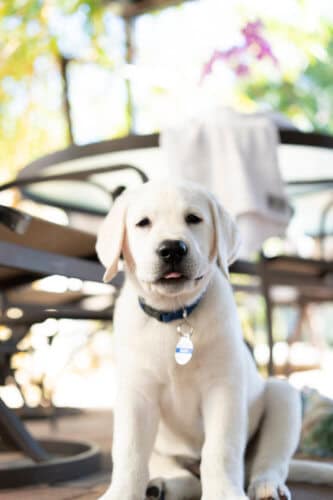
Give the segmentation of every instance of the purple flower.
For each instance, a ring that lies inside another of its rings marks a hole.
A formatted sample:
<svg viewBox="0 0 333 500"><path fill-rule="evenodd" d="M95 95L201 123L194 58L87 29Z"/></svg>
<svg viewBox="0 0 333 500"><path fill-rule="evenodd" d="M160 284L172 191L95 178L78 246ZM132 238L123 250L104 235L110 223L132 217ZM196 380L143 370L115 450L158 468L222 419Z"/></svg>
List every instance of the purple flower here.
<svg viewBox="0 0 333 500"><path fill-rule="evenodd" d="M263 59L266 57L272 60L275 64L279 63L273 53L270 45L267 40L263 37L262 31L264 27L262 22L259 19L255 22L250 22L242 29L242 33L245 39L245 44L247 48L254 47L257 49L256 58L259 60Z"/></svg>
<svg viewBox="0 0 333 500"><path fill-rule="evenodd" d="M271 59L274 64L278 64L278 60L277 59L273 53L271 48L267 41L263 40L265 39L261 39L257 41L258 48L258 52L256 56L259 60L266 58L267 58Z"/></svg>
<svg viewBox="0 0 333 500"><path fill-rule="evenodd" d="M268 41L264 37L262 33L264 26L261 20L258 20L254 22L248 22L241 31L244 37L244 44L237 46L233 46L227 50L221 51L215 50L209 60L204 66L201 77L201 82L213 71L213 67L216 61L222 61L230 65L235 74L240 77L248 75L250 72L249 65L243 61L248 53L254 51L256 59L260 61L266 58L271 60L274 64L278 64L277 58L275 56Z"/></svg>
<svg viewBox="0 0 333 500"><path fill-rule="evenodd" d="M243 63L239 63L234 69L236 75L242 77L242 76L246 76L250 73L249 68L249 66Z"/></svg>
<svg viewBox="0 0 333 500"><path fill-rule="evenodd" d="M250 42L254 39L261 36L261 32L264 26L261 20L258 20L254 22L248 22L245 26L241 31L245 38L246 42Z"/></svg>
<svg viewBox="0 0 333 500"><path fill-rule="evenodd" d="M234 46L229 49L225 51L221 51L220 54L221 55L220 59L225 59L227 60L239 55L241 55L244 51L244 47L242 46Z"/></svg>

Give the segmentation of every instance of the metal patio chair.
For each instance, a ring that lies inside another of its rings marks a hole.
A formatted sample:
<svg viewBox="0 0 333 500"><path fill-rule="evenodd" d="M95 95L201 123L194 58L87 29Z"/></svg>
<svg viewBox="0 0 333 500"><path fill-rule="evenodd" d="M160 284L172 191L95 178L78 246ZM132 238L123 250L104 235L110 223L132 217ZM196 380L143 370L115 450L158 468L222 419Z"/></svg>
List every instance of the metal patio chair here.
<svg viewBox="0 0 333 500"><path fill-rule="evenodd" d="M91 319L107 321L112 319L112 302L108 308L101 310L92 310L82 306L82 296L78 293L66 293L59 296L46 293L37 293L30 286L36 279L54 274L91 281L102 282L103 268L96 260L94 235L69 227L63 226L30 216L10 207L0 206L0 324L7 327L12 331L9 339L0 343L0 385L10 373L10 357L18 351L18 343L27 334L31 325L49 318ZM6 450L14 450L25 456L24 460L0 466L0 488L15 487L28 484L69 480L98 470L100 463L100 453L94 445L80 442L48 441L37 441L32 437L18 417L0 399L0 452ZM123 186L118 186L111 194L103 187L99 188L108 202L107 211L115 197L123 190ZM27 183L31 186L34 182L38 183L39 179L32 178L2 186L0 190L17 187L21 188ZM118 171L132 169L141 181L147 178L139 169L121 165L112 168ZM68 174L47 178L48 182L71 179L77 182L77 176ZM115 288L119 288L124 280L121 272L110 284ZM19 316L14 317L9 313L13 307L19 308ZM80 181L90 183L81 176ZM74 211L76 207L65 207Z"/></svg>

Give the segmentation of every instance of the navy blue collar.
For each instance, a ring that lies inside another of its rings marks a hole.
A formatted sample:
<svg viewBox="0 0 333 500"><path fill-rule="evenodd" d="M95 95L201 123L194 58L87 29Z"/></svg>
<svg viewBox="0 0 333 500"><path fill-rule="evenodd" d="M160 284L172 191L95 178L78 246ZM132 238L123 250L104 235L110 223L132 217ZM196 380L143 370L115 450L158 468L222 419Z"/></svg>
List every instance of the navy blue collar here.
<svg viewBox="0 0 333 500"><path fill-rule="evenodd" d="M138 301L140 306L145 313L150 316L161 322L166 323L181 319L190 315L200 302L203 296L202 294L195 302L189 305L175 311L162 311L155 309L147 304L145 302L143 298L139 297Z"/></svg>

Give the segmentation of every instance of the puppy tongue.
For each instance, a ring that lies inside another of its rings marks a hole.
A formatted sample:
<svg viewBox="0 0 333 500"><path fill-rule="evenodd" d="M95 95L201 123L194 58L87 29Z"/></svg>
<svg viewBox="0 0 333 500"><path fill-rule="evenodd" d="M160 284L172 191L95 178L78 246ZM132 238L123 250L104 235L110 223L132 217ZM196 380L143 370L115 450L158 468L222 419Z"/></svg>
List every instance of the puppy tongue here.
<svg viewBox="0 0 333 500"><path fill-rule="evenodd" d="M165 280L166 279L173 279L180 278L182 276L181 273L177 272L171 272L164 275Z"/></svg>

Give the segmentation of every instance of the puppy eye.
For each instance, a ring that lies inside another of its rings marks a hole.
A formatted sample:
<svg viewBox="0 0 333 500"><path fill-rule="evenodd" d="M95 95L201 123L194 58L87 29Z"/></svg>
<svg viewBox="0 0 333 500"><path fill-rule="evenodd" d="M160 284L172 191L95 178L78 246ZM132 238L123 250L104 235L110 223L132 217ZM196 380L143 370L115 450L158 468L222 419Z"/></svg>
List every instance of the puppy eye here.
<svg viewBox="0 0 333 500"><path fill-rule="evenodd" d="M150 218L146 217L142 219L137 223L136 224L137 227L143 227L150 226L151 224Z"/></svg>
<svg viewBox="0 0 333 500"><path fill-rule="evenodd" d="M185 220L187 224L198 224L202 222L204 220L197 215L189 213L191 214L186 215Z"/></svg>

